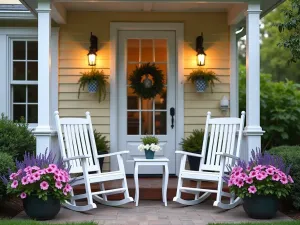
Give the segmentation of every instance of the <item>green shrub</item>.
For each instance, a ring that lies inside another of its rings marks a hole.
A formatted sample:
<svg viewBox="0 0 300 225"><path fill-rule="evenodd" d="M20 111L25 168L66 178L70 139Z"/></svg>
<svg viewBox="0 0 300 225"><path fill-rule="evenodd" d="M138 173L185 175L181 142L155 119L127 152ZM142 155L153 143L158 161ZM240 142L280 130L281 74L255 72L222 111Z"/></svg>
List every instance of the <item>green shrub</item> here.
<svg viewBox="0 0 300 225"><path fill-rule="evenodd" d="M12 156L7 153L0 152L0 176L6 176L8 173L8 169L12 169L12 171L15 167L15 163ZM0 200L6 196L6 187L3 183L1 179L0 180Z"/></svg>
<svg viewBox="0 0 300 225"><path fill-rule="evenodd" d="M106 137L100 133L95 130L94 131L94 136L95 140L98 153L99 154L108 153L109 151L109 142L110 141L106 140Z"/></svg>
<svg viewBox="0 0 300 225"><path fill-rule="evenodd" d="M153 142L156 146L157 145L159 141L158 138L157 138L154 136L146 136L142 138L141 139L144 145L148 145L147 144L151 145Z"/></svg>
<svg viewBox="0 0 300 225"><path fill-rule="evenodd" d="M200 129L202 130L194 129L196 130L193 130L192 134L186 138L183 138L181 143L179 144L182 145L182 148L184 151L201 153L203 140L204 136L204 130Z"/></svg>
<svg viewBox="0 0 300 225"><path fill-rule="evenodd" d="M0 123L0 152L5 152L9 154L15 158L22 160L23 156L25 152L34 153L36 148L36 143L35 138L32 133L32 132L28 130L28 125L24 122L22 121L18 123L14 123L14 122L10 120L2 114L1 116Z"/></svg>
<svg viewBox="0 0 300 225"><path fill-rule="evenodd" d="M299 210L300 208L300 146L278 146L280 147L275 147L269 150L270 153L273 154L280 156L283 158L286 164L290 164L292 165L290 174L295 182L292 187L291 197L293 204L294 207Z"/></svg>

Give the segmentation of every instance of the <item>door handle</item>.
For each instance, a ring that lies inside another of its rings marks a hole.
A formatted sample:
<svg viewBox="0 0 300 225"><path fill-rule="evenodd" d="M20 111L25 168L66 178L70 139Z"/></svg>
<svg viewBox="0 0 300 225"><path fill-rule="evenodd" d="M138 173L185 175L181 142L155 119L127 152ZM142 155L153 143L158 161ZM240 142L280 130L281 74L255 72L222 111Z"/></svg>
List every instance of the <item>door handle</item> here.
<svg viewBox="0 0 300 225"><path fill-rule="evenodd" d="M174 126L174 123L175 109L176 108L172 107L170 109L171 123L171 127L173 130Z"/></svg>

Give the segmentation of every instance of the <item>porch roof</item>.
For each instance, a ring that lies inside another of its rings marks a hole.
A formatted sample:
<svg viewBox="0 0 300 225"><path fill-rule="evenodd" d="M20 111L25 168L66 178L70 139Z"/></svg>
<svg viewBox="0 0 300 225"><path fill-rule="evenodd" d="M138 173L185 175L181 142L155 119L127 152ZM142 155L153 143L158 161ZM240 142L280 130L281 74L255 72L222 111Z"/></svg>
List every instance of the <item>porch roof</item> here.
<svg viewBox="0 0 300 225"><path fill-rule="evenodd" d="M66 23L67 11L110 11L145 12L228 12L228 24L235 24L240 25L245 23L245 13L247 9L247 0L57 0L52 3L52 18L56 23L61 24ZM278 5L286 0L261 0L261 11L262 9L261 18ZM37 14L36 9L38 0L20 0L27 9L32 12L35 17Z"/></svg>

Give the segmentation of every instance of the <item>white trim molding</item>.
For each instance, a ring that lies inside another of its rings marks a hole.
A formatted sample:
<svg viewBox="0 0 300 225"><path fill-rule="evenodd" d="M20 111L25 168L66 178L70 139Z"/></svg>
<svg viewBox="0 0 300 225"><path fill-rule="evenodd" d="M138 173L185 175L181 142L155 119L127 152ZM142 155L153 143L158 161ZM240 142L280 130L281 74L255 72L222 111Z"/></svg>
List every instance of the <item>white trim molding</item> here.
<svg viewBox="0 0 300 225"><path fill-rule="evenodd" d="M110 22L110 46L111 50L110 61L110 91L111 89L110 98L110 145L112 151L119 151L118 146L118 101L116 73L117 73L117 66L116 62L118 57L118 32L122 30L126 30L128 31L133 30L137 31L140 30L171 31L175 31L176 39L176 46L177 50L176 61L177 66L176 73L177 80L176 81L176 112L175 116L176 126L176 135L175 146L177 150L179 148L179 144L181 140L184 136L184 23L147 23L139 22L135 23L117 22ZM110 164L111 170L115 170L117 164L112 160ZM176 173L178 173L179 163L179 158L176 158ZM175 148L174 153L175 155Z"/></svg>
<svg viewBox="0 0 300 225"><path fill-rule="evenodd" d="M233 117L239 117L239 77L238 58L238 50L237 45L236 30L236 26L231 24L230 29L230 116Z"/></svg>

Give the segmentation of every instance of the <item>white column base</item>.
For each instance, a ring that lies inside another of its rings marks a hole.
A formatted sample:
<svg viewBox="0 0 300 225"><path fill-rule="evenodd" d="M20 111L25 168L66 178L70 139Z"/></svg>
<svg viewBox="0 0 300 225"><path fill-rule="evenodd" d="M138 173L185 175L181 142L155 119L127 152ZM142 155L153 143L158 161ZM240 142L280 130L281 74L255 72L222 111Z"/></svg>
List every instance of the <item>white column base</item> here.
<svg viewBox="0 0 300 225"><path fill-rule="evenodd" d="M257 150L261 151L261 136L265 133L260 126L246 126L243 132L245 137L247 152L247 156L243 156L247 159L250 160L252 150L256 151Z"/></svg>
<svg viewBox="0 0 300 225"><path fill-rule="evenodd" d="M56 138L57 139L56 131L50 129L50 126L47 130L46 127L37 127L33 132L36 138L36 155L45 154L46 151L46 149L48 154L51 150L55 155L58 151L57 150Z"/></svg>

